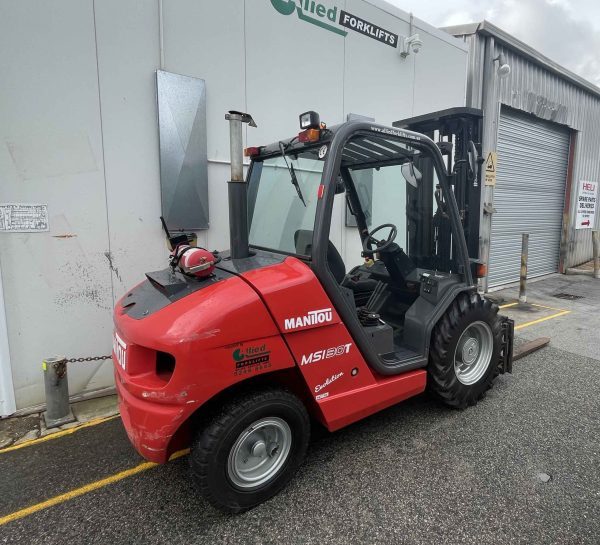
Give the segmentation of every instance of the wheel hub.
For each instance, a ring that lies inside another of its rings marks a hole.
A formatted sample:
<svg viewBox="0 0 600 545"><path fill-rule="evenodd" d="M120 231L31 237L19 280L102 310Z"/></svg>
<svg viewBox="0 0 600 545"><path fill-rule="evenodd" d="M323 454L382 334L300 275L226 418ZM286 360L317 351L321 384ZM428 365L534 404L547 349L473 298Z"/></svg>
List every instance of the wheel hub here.
<svg viewBox="0 0 600 545"><path fill-rule="evenodd" d="M264 442L265 441L259 440L252 446L251 451L251 455L254 457L263 458L266 454L266 446Z"/></svg>
<svg viewBox="0 0 600 545"><path fill-rule="evenodd" d="M481 321L476 321L469 325L463 332L457 344L454 357L454 366L456 377L462 384L471 385L479 381L486 372L490 365L493 353L494 341L491 328L488 323Z"/></svg>
<svg viewBox="0 0 600 545"><path fill-rule="evenodd" d="M472 364L477 358L479 354L479 342L475 337L470 337L464 342L462 350L462 361L467 364Z"/></svg>
<svg viewBox="0 0 600 545"><path fill-rule="evenodd" d="M241 433L231 449L228 457L227 472L230 481L239 488L250 489L258 487L275 478L284 465L290 453L292 438L291 428L282 418L271 417L258 420L249 426Z"/></svg>

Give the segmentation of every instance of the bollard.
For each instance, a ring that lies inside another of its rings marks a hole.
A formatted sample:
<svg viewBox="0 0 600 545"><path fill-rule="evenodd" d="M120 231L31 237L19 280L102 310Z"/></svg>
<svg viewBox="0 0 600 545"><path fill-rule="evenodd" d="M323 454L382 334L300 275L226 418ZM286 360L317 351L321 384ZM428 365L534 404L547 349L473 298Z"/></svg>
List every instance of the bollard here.
<svg viewBox="0 0 600 545"><path fill-rule="evenodd" d="M67 359L63 357L46 358L41 365L44 372L44 380L46 400L46 410L43 414L47 428L53 428L76 420L75 419L69 404L69 399L67 369Z"/></svg>
<svg viewBox="0 0 600 545"><path fill-rule="evenodd" d="M600 280L600 231L592 231L593 258L594 267L593 268L593 277Z"/></svg>
<svg viewBox="0 0 600 545"><path fill-rule="evenodd" d="M522 233L522 242L521 261L520 276L519 299L519 303L527 303L526 289L527 271L528 251L528 247L529 233Z"/></svg>

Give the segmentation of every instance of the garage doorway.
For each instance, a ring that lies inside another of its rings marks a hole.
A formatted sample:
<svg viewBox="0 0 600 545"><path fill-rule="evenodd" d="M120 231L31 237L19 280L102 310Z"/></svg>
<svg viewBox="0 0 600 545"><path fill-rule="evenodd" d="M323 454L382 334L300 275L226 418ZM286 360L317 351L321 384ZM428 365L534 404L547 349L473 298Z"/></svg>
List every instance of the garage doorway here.
<svg viewBox="0 0 600 545"><path fill-rule="evenodd" d="M488 287L496 287L519 280L520 267L521 235L524 231L529 233L528 278L558 272L563 213L569 156L570 132L566 127L503 107L500 116L497 151L498 155L497 176L493 205L496 210L492 218Z"/></svg>

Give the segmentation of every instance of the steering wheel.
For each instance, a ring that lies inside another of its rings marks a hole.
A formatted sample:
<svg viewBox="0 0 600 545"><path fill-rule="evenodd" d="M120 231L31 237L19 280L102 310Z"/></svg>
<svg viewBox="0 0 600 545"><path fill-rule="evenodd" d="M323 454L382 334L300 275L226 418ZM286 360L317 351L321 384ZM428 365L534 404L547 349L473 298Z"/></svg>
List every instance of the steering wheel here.
<svg viewBox="0 0 600 545"><path fill-rule="evenodd" d="M397 235L397 229L395 225L391 224L382 224L369 233L367 233L367 237L363 240L363 253L366 255L372 255L389 247L394 241ZM375 233L385 228L390 228L390 232L387 238L379 240L374 237ZM376 244L376 249L371 249L368 245L372 243Z"/></svg>

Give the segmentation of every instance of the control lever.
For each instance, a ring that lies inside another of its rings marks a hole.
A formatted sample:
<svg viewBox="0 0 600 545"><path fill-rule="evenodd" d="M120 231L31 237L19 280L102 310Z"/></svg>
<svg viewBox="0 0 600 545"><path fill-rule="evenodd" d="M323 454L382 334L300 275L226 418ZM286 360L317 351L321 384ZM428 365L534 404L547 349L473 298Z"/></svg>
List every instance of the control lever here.
<svg viewBox="0 0 600 545"><path fill-rule="evenodd" d="M361 323L364 327L375 326L379 325L382 321L379 313L375 310L381 307L382 301L387 295L385 294L386 286L384 282L378 281L376 286L373 292L364 306L358 309L358 316Z"/></svg>

